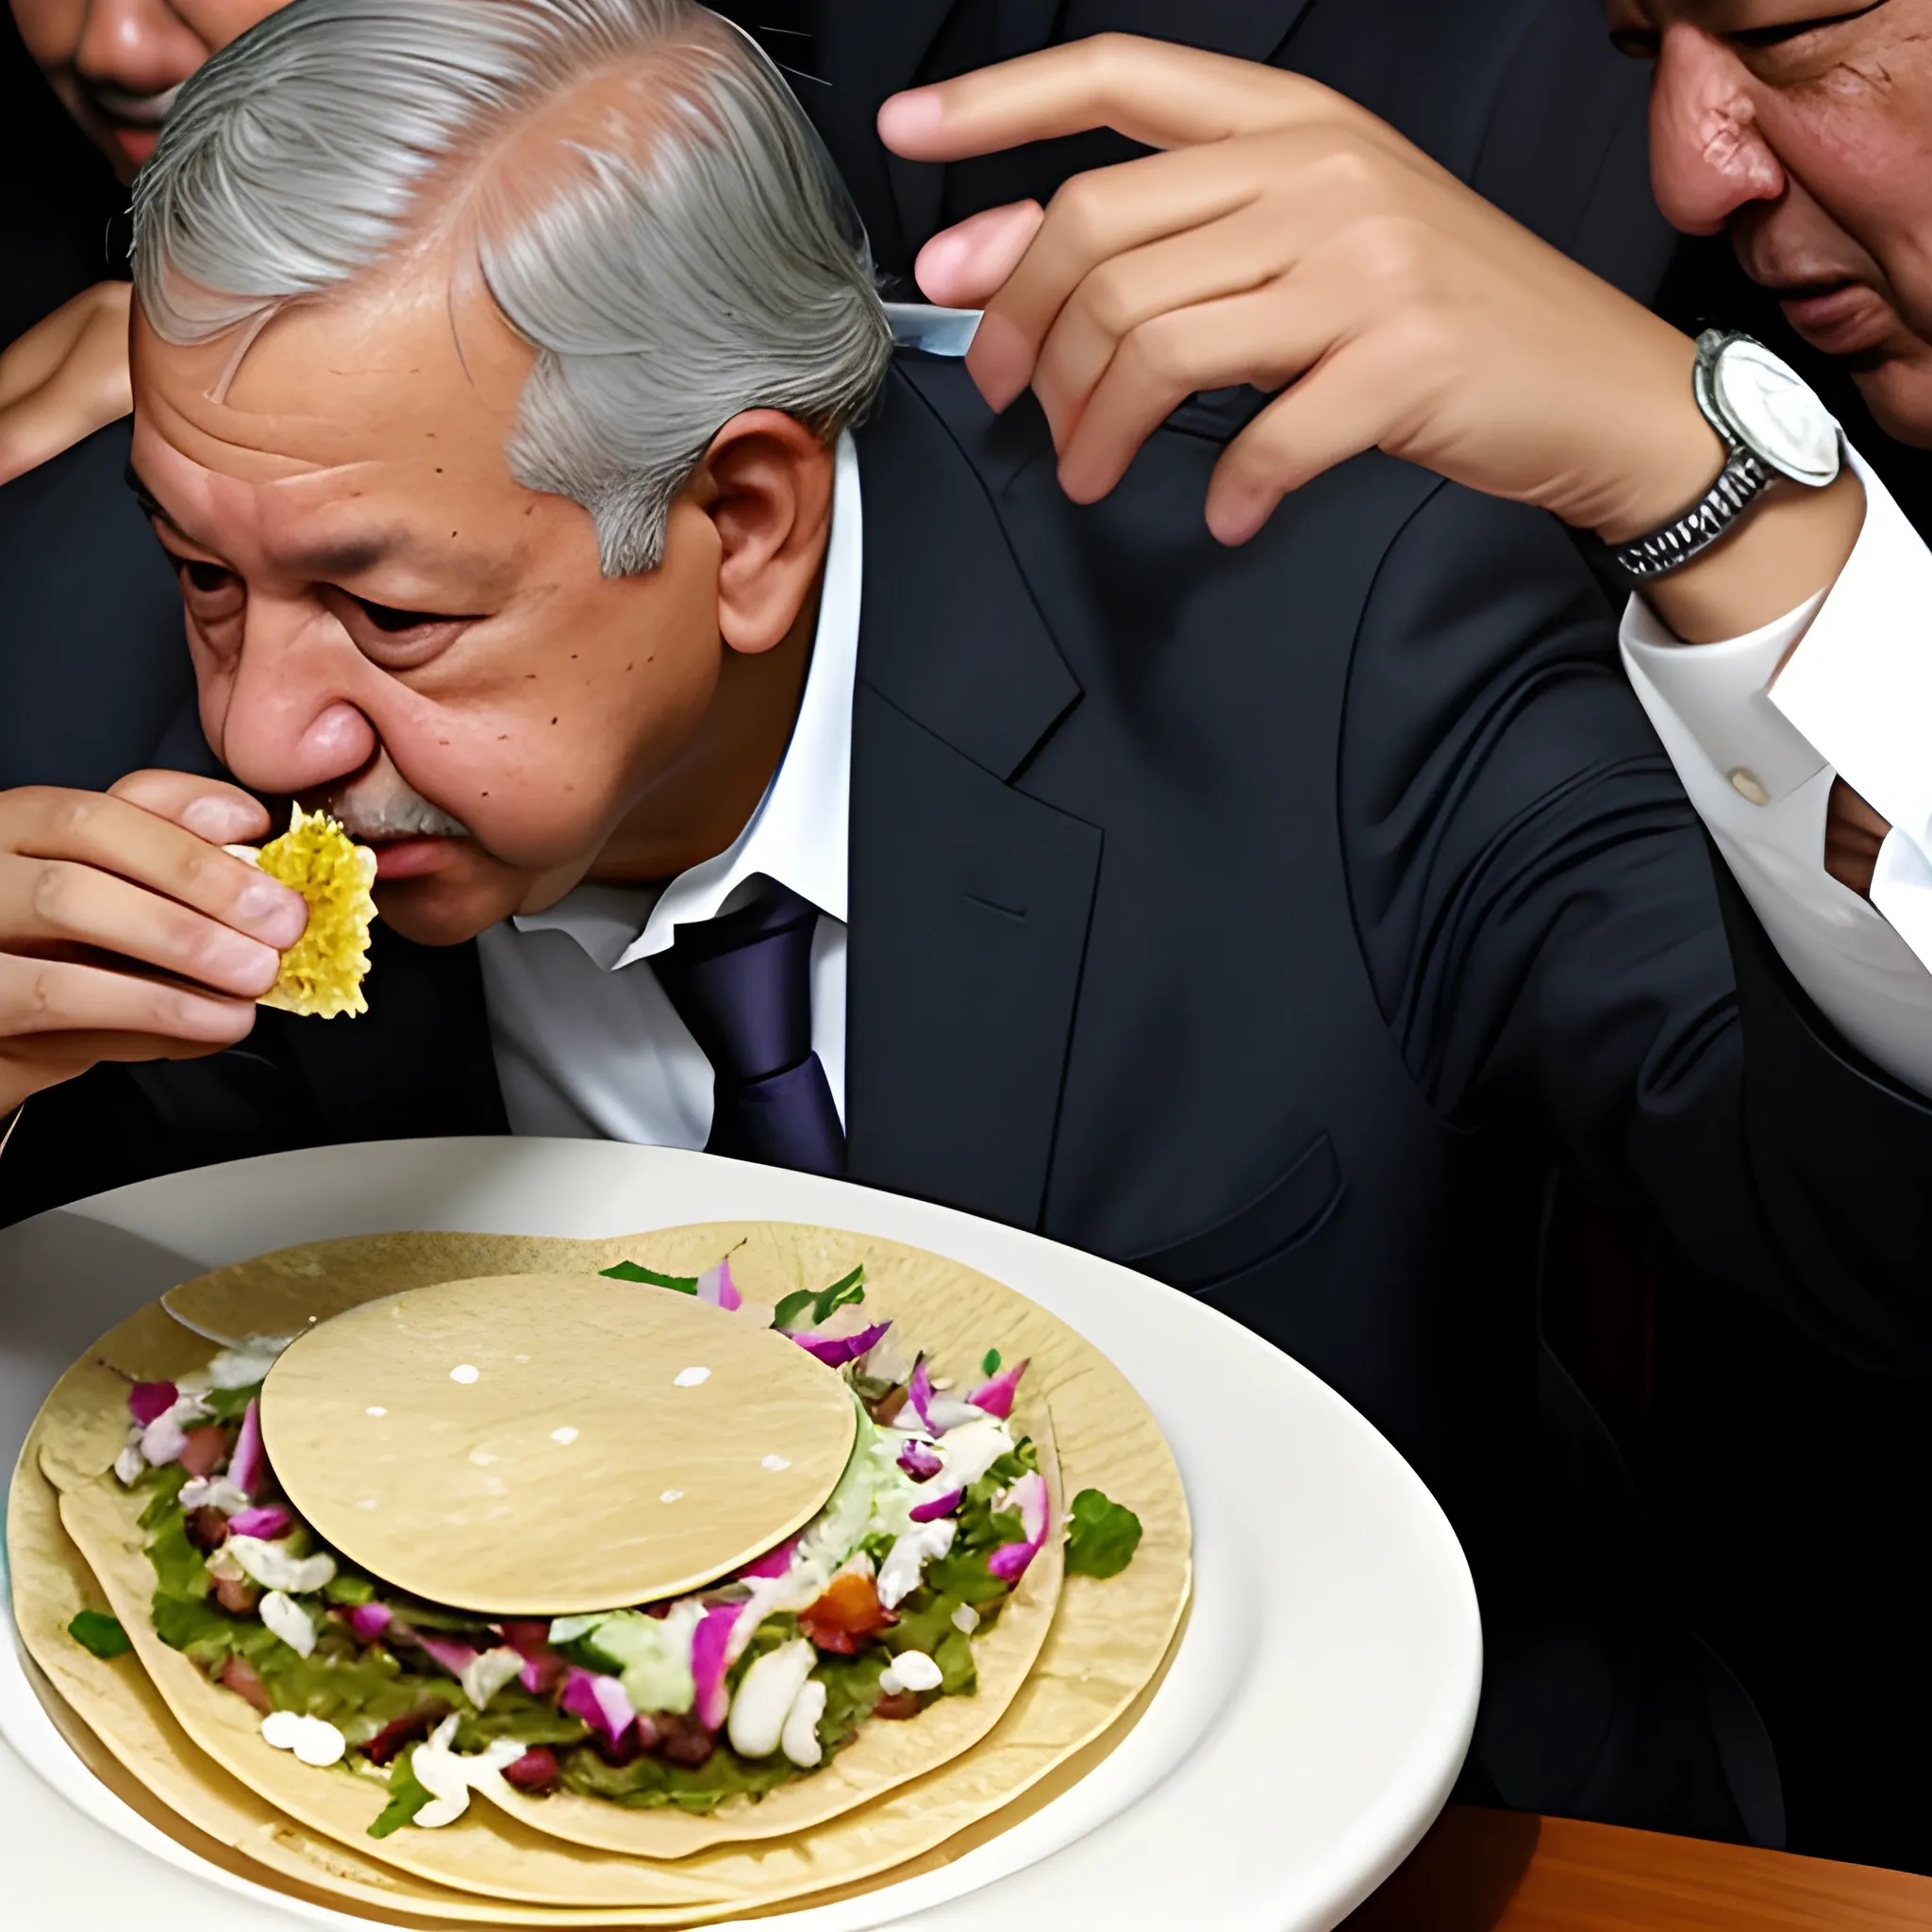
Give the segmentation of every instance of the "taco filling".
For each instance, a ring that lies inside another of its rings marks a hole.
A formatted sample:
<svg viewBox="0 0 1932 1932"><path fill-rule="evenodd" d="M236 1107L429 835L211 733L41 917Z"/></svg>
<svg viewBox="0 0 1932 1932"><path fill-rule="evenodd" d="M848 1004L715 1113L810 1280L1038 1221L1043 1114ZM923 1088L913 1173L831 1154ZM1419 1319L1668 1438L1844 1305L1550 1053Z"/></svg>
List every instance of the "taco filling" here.
<svg viewBox="0 0 1932 1932"><path fill-rule="evenodd" d="M971 1393L935 1382L924 1357L906 1353L888 1323L824 1325L865 1293L860 1272L821 1292L788 1296L768 1318L844 1380L857 1415L855 1445L831 1496L805 1528L725 1578L672 1599L584 1615L495 1620L408 1596L362 1571L316 1534L281 1494L262 1446L258 1403L278 1345L259 1342L218 1356L200 1375L131 1389L128 1434L115 1474L145 1500L140 1520L155 1581L151 1613L158 1637L259 1712L262 1740L313 1766L386 1780L391 1796L371 1835L451 1824L477 1791L573 1792L622 1807L703 1812L816 1774L869 1724L911 1719L938 1699L975 1693L974 1642L991 1628L1056 1524L1035 1443L1011 1420L1024 1362L1008 1367L990 1350ZM607 1274L740 1308L726 1264L691 1280L625 1263ZM1114 1569L1130 1557L1140 1524L1091 1491L1078 1503L1108 1511Z"/></svg>

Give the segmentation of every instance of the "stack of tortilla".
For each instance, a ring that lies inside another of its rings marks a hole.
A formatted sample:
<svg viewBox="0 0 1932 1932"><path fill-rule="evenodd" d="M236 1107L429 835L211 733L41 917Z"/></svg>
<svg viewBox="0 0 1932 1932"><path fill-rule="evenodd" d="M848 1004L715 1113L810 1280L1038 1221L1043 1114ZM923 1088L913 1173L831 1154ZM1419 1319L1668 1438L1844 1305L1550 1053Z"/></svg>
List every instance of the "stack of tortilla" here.
<svg viewBox="0 0 1932 1932"><path fill-rule="evenodd" d="M42 1698L74 1748L108 1785L200 1855L277 1890L389 1924L690 1925L825 1903L929 1870L1007 1828L1091 1769L1131 1729L1165 1669L1189 1600L1191 1531L1180 1480L1157 1423L1124 1376L1071 1328L1014 1291L945 1258L873 1237L787 1224L707 1224L596 1241L430 1233L354 1238L283 1250L187 1282L106 1335L48 1397L14 1474L8 1520L14 1611ZM369 1833L388 1801L380 1778L310 1764L265 1740L259 1713L157 1633L142 1486L127 1482L130 1389L204 1376L214 1359L274 1338L282 1347L260 1394L260 1425L279 1488L322 1539L385 1588L493 1617L564 1616L662 1600L738 1574L811 1521L842 1478L855 1427L848 1380L758 1316L864 1269L864 1307L832 1326L891 1322L943 1388L970 1387L988 1350L1025 1364L1009 1426L1035 1445L1054 1527L974 1648L977 1690L931 1701L908 1722L874 1721L809 1774L700 1810L627 1807L565 1789L531 1796L498 1780L443 1828ZM1135 1513L1142 1532L1131 1562L1115 1575L1068 1574L1060 1537L1068 1500L1091 1488ZM727 1260L739 1309L603 1274L620 1262L663 1276L700 1275ZM98 1657L72 1633L85 1611L117 1620L132 1650Z"/></svg>

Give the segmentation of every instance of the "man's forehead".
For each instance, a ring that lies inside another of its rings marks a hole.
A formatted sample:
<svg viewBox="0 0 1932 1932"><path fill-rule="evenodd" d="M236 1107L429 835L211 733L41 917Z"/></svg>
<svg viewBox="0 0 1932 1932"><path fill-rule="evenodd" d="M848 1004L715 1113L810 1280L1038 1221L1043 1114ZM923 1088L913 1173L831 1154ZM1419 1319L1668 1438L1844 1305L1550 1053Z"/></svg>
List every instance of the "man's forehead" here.
<svg viewBox="0 0 1932 1932"><path fill-rule="evenodd" d="M132 337L136 414L198 464L262 482L347 464L470 462L484 455L500 456L533 358L480 291L453 287L448 275L426 274L320 301L291 302L252 334L239 329L204 343L179 346L162 343L138 313Z"/></svg>

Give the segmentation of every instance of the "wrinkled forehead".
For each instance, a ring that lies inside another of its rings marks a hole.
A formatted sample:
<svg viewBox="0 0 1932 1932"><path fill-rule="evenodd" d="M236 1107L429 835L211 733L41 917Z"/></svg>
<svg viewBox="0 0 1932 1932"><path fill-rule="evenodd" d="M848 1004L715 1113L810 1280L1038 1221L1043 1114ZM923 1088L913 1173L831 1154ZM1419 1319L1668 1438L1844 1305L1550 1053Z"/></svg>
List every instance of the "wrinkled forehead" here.
<svg viewBox="0 0 1932 1932"><path fill-rule="evenodd" d="M322 300L289 303L262 325L187 346L163 342L136 309L130 355L138 438L164 445L198 467L257 484L352 465L499 466L534 355L508 327L475 277L454 276L434 261L420 271Z"/></svg>

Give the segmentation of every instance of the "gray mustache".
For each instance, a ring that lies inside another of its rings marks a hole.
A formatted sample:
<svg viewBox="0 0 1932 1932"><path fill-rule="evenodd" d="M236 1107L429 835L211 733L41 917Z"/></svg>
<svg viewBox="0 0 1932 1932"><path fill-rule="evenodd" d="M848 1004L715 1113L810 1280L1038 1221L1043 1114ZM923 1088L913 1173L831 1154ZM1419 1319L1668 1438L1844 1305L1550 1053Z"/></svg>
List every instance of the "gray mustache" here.
<svg viewBox="0 0 1932 1932"><path fill-rule="evenodd" d="M378 842L408 837L437 837L470 838L469 829L459 821L414 793L375 803L338 797L325 792L319 799L319 808L337 819L353 838L362 841Z"/></svg>

